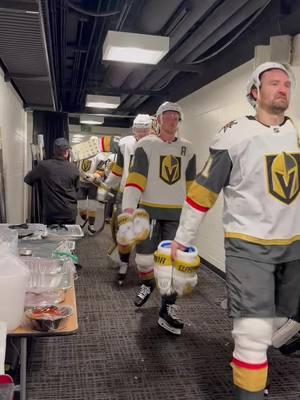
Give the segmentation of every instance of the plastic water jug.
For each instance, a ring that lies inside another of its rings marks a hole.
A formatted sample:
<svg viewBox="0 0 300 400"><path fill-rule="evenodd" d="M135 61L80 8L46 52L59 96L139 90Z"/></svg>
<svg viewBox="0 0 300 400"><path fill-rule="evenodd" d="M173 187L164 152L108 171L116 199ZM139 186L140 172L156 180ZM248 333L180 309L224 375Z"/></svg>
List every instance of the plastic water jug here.
<svg viewBox="0 0 300 400"><path fill-rule="evenodd" d="M18 232L15 230L10 229L0 224L0 255L1 257L7 254L12 254L16 256L17 256L18 252Z"/></svg>
<svg viewBox="0 0 300 400"><path fill-rule="evenodd" d="M8 254L1 257L0 260L0 321L5 321L7 324L7 330L15 330L20 324L24 313L25 294L29 277L29 272L27 266L16 256Z"/></svg>

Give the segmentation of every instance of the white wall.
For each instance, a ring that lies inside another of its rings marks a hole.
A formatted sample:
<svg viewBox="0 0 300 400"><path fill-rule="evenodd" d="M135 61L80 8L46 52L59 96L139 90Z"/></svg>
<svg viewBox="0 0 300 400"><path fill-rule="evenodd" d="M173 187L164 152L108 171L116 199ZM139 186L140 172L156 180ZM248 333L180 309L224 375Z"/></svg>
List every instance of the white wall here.
<svg viewBox="0 0 300 400"><path fill-rule="evenodd" d="M0 127L2 136L4 171L5 197L6 203L7 221L10 223L21 223L25 221L24 193L25 193L23 178L26 170L27 156L26 158L27 148L27 117L21 100L11 85L4 81L3 73L0 69Z"/></svg>
<svg viewBox="0 0 300 400"><path fill-rule="evenodd" d="M184 112L184 122L180 130L180 134L192 142L195 146L197 157L197 170L200 171L208 156L208 147L214 135L228 122L242 115L249 115L254 114L254 111L245 98L246 86L247 81L253 69L253 61L248 62L197 91L183 99L180 102ZM214 265L224 271L225 260L224 247L224 240L222 222L222 214L223 196L221 194L212 210L209 211L203 223L200 227L196 245L198 246L201 256ZM289 115L294 115L299 118L300 116L300 101L298 93L294 89ZM300 67L293 67L296 79L300 82Z"/></svg>

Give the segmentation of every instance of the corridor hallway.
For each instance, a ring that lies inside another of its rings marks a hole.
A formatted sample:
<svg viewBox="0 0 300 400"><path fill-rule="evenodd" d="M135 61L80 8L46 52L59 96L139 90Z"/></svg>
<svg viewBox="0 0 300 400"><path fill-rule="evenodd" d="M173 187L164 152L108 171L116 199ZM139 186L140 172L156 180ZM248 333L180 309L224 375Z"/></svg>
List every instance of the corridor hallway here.
<svg viewBox="0 0 300 400"><path fill-rule="evenodd" d="M143 308L136 309L133 302L138 285L138 276L132 267L121 289L115 285L117 270L106 256L106 251L111 243L109 228L107 225L103 233L94 238L85 238L78 242L77 250L79 261L83 266L80 276L76 283L76 289L79 325L79 332L73 336L45 338L37 338L33 340L28 363L28 400L232 400L230 359L232 350L232 342L230 334L230 321L220 304L225 297L225 286L221 278L202 265L199 271L199 283L192 295L178 300L185 325L182 336L176 337L166 334L157 324L159 304L159 297L156 290ZM300 400L300 352L292 357L284 357L278 350L270 349L271 393L267 400Z"/></svg>

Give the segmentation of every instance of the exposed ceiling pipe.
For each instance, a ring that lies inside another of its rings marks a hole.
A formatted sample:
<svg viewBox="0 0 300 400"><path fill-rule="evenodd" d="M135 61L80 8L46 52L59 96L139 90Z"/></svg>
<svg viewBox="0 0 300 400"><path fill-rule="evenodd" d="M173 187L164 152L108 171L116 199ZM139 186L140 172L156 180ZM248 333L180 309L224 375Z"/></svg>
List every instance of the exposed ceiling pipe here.
<svg viewBox="0 0 300 400"><path fill-rule="evenodd" d="M245 63L253 57L254 48L258 43L263 44L268 44L271 36L281 35L285 33L293 35L297 33L297 21L299 21L300 13L294 14L290 20L286 18L282 19L279 8L278 2L272 3L272 7L268 7L261 18L249 29L247 29L243 35L243 42L237 41L230 46L230 50L227 50L213 58L197 66L200 75L191 75L181 74L175 79L171 83L168 87L168 90L171 95L168 99L173 101L177 101L206 85L223 75ZM141 113L148 112L157 109L158 105L157 98L151 97L137 110ZM286 22L286 27L280 24L282 21ZM268 21L275 21L270 25ZM202 77L200 74L202 70Z"/></svg>
<svg viewBox="0 0 300 400"><path fill-rule="evenodd" d="M49 76L51 91L51 95L54 111L58 111L58 102L56 81L54 65L53 60L52 43L51 36L49 14L48 5L43 5L42 0L38 0L39 14L43 41L46 60L47 68ZM46 24L45 24L43 16L46 20ZM47 35L46 33L47 30Z"/></svg>
<svg viewBox="0 0 300 400"><path fill-rule="evenodd" d="M115 31L116 30L118 31L121 30L126 20L131 8L133 5L135 0L128 1L128 0L125 3L120 15L120 17L116 25Z"/></svg>
<svg viewBox="0 0 300 400"><path fill-rule="evenodd" d="M130 10L133 6L136 0L127 0L125 3L120 15L120 17L116 25L118 29L122 29L123 25L124 24ZM98 39L96 48L94 50L93 56L92 60L90 64L89 71L91 71L100 55L100 50L103 44L104 37L103 39L102 39L105 29L105 24L103 24L101 28L101 34L99 35L100 39ZM82 84L80 89L79 96L79 103L80 105L82 101L82 97L85 91L85 88L87 84L87 80L86 79L83 86ZM88 77L88 72L87 75Z"/></svg>
<svg viewBox="0 0 300 400"><path fill-rule="evenodd" d="M116 15L120 13L120 11L108 12L100 13L96 12L88 11L77 6L72 3L71 1L67 0L66 0L68 7L81 14L94 17L110 17Z"/></svg>
<svg viewBox="0 0 300 400"><path fill-rule="evenodd" d="M97 24L100 20L94 19L89 41L86 54L85 55L85 59L83 69L81 75L81 80L79 83L79 90L74 95L72 103L74 107L78 102L77 98L80 98L80 94L82 90L82 87L86 78L86 72L87 64L92 45L96 28ZM102 1L100 0L97 5L97 11L98 11L101 5ZM71 92L74 93L74 91Z"/></svg>
<svg viewBox="0 0 300 400"><path fill-rule="evenodd" d="M115 30L121 30L131 9L136 0L126 0L124 5L122 9L118 20L116 26ZM92 61L92 62L90 66L90 71L95 67L96 61L100 57L102 44L103 44L101 40L98 40Z"/></svg>
<svg viewBox="0 0 300 400"><path fill-rule="evenodd" d="M60 84L61 90L61 94L62 104L65 104L65 92L62 88L63 84L65 81L65 74L66 52L66 8L64 2L61 1L60 4L60 47L61 51L60 58L60 66L61 86Z"/></svg>
<svg viewBox="0 0 300 400"><path fill-rule="evenodd" d="M134 85L127 85L127 81L131 81L131 75L136 75L137 74L141 76L141 79L149 74L148 73L135 66L128 64L126 66L123 62L124 66L117 65L111 64L111 65L106 76L106 85L110 85L118 88L123 85L126 85L128 88ZM165 25L169 27L172 19L176 17L178 10L178 6L175 10L176 10L170 18L170 10L174 10L174 7L170 2L164 2L160 10L160 25L158 25L158 21L156 21L156 29L158 33L164 35L163 29ZM146 4L146 10L143 9L143 13L141 20L146 20L145 14L151 10L157 0L148 0ZM194 20L194 15L200 17L196 9L190 14ZM204 0L205 3L209 2L210 4L220 0ZM175 46L177 42L171 43L171 37L170 40L170 47L171 49ZM187 29L191 27L188 23L189 17L186 21ZM180 7L183 2L179 3ZM142 33L148 33L148 31L144 32ZM151 33L154 34L153 30ZM149 19L149 15L147 18Z"/></svg>
<svg viewBox="0 0 300 400"><path fill-rule="evenodd" d="M76 105L77 105L81 106L82 100L84 93L84 89L87 82L88 71L87 69L88 63L90 56L96 30L98 23L99 25L99 20L95 19L93 23L92 31L91 33L87 51L86 54L82 73L81 74L81 81L79 85L80 88L77 94L76 100ZM102 44L102 38L104 33L104 29L106 22L105 20L100 27L100 29L98 43L101 42ZM111 4L111 0L108 0L108 3L107 8L110 8ZM97 6L97 12L99 9L101 4L101 0ZM94 55L93 59L95 56L96 50L94 48ZM89 71L90 69L92 64L90 62Z"/></svg>
<svg viewBox="0 0 300 400"><path fill-rule="evenodd" d="M178 9L183 5L190 2L190 0L174 0L170 1L154 0L143 0L142 3L143 3L139 14L135 14L134 27L134 31L149 34L159 34L161 28L166 26L165 25L169 22L170 16L172 21L174 14L178 15ZM154 18L151 16L155 16Z"/></svg>
<svg viewBox="0 0 300 400"><path fill-rule="evenodd" d="M203 54L204 48L207 49L212 47L216 42L214 29L211 27L218 26L219 36L217 40L230 32L251 14L256 11L259 6L264 8L270 1L262 0L246 2L247 0L238 3L233 0L229 0L226 4L222 4L216 11L216 13L194 32L184 44L184 45L180 47L172 58L172 59L176 58L176 62L185 62L190 63ZM158 74L153 74L152 79L148 77L146 84L148 85L143 89L161 90L169 85L169 84L179 72L177 71L167 73L161 70ZM126 107L132 107L133 103L137 107L148 98L146 97L140 98L140 102L137 102L137 97L129 98L128 101L123 104ZM199 51L195 53L195 48L194 43L199 43L200 39ZM224 10L230 10L232 17L229 19ZM205 48L200 44L204 44ZM191 57L187 57L189 53Z"/></svg>
<svg viewBox="0 0 300 400"><path fill-rule="evenodd" d="M171 53L168 59L169 62L173 61L178 62L182 61L195 47L195 44L206 40L209 33L213 32L215 24L218 27L228 16L228 11L222 10L222 6L228 5L228 1L227 3L221 5L217 4L218 7L210 10L211 12L202 22L189 38L185 42L181 43L180 47L176 49L176 53ZM153 88L159 90L167 86L176 75L177 73L173 71L165 72L167 71L160 71L151 75L144 74L148 79L138 83L137 87L145 84L147 89ZM248 0L244 0L240 3L234 2L231 7L227 7L231 14L244 5ZM136 95L131 97L125 102L121 104L127 107L131 107L133 103L137 108L138 104ZM147 99L144 97L139 100L141 100L140 104ZM230 3L235 0L229 0Z"/></svg>
<svg viewBox="0 0 300 400"><path fill-rule="evenodd" d="M270 3L273 0L264 0L264 4L263 4L257 9L258 4L256 4L252 1L250 2L244 7L243 12L248 15L253 14L243 27L226 43L217 50L206 57L202 57L201 59L194 61L196 59L192 53L187 59L186 57L185 62L193 64L199 64L204 61L208 59L213 57L222 51L236 40L259 16ZM224 30L231 32L230 31L230 27L232 30L232 19L239 16L237 15L229 19L222 25L222 29L219 29L214 36L210 35L210 41L206 41L201 43L195 50L199 55L204 54L208 50L214 45L218 43L224 36Z"/></svg>
<svg viewBox="0 0 300 400"><path fill-rule="evenodd" d="M237 9L235 13L229 18L224 19L225 11L221 6L215 14L214 20L208 18L199 30L195 31L196 37L194 36L190 39L188 44L185 42L182 50L181 48L176 52L177 62L184 62L188 65L199 64L199 61L204 61L215 55L234 41L258 16L270 2L272 0L258 0L258 2L251 1L246 3L244 7ZM214 53L198 61L193 61L206 51L214 46L221 39L232 31L236 26L240 25L247 16L253 14L256 10L256 13L231 40ZM160 74L153 74L153 79L147 79L147 89L157 90L161 90L169 84L180 71L175 70L167 73L162 71ZM191 49L191 43L195 42L195 44L201 35L201 40L199 46ZM233 6L235 4L234 0L230 0L232 4L225 3L224 7L227 5ZM264 1L265 4L257 11L257 7ZM216 26L216 29L212 28Z"/></svg>
<svg viewBox="0 0 300 400"><path fill-rule="evenodd" d="M76 49L74 51L74 60L72 72L71 83L71 94L70 103L72 104L75 100L76 92L74 89L77 85L80 64L81 60L82 52L81 52ZM77 48L80 48L83 35L83 29L85 21L86 20L80 19L79 24L79 30L77 44Z"/></svg>
<svg viewBox="0 0 300 400"><path fill-rule="evenodd" d="M190 31L196 23L199 24L209 18L209 17L215 10L220 4L220 0L208 1L208 0L201 2L198 1L190 4L194 6L190 13L190 18L185 19L184 23L179 26L180 36L175 28L170 38L170 48L169 55L165 56L165 60L172 62L174 54L176 48L176 53L182 51L182 47L181 46L183 38L187 31ZM145 71L139 73L138 79L136 79L136 74L127 77L126 81L123 82L123 85L134 88L139 86L143 84L146 80L149 81L149 75L151 80L156 80L155 76L158 76L158 80L165 76L170 74L170 72L161 71L155 74L152 72ZM162 29L160 34L164 34L164 29ZM193 45L198 42L193 41ZM154 83L150 85L151 88L154 84ZM128 96L123 100L126 101ZM172 18L177 17L173 15ZM169 21L167 25L168 28ZM180 47L177 45L180 44Z"/></svg>
<svg viewBox="0 0 300 400"><path fill-rule="evenodd" d="M116 24L115 30L117 31L121 30L126 20L126 19L134 0L130 2L127 0L124 5L122 9L118 20ZM119 73L116 75L123 74L127 69L129 74L130 70L131 72L132 67L122 63L123 64L119 69ZM115 69L115 66L108 64L105 71L105 77L104 75L103 80L105 79L106 83L109 79L107 77L107 76L110 72L111 68ZM99 55L100 53L100 46L101 45L98 41L99 49ZM99 85L101 86L101 82Z"/></svg>
<svg viewBox="0 0 300 400"><path fill-rule="evenodd" d="M57 93L58 103L59 101L58 107L59 111L61 108L61 89L60 91L61 83L61 78L59 60L59 49L60 47L58 41L57 17L57 4L56 4L52 2L47 2L49 6L48 5L49 15L49 22L51 34L52 44L53 60L55 71L56 81Z"/></svg>

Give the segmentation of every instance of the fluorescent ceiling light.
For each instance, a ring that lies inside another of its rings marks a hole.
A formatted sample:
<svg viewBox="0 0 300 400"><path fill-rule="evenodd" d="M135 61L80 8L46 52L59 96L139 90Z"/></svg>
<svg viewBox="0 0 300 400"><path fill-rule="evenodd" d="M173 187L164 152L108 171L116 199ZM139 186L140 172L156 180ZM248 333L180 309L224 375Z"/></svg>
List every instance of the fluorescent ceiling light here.
<svg viewBox="0 0 300 400"><path fill-rule="evenodd" d="M118 107L120 104L121 99L117 96L111 96L93 95L89 95L89 93L86 97L86 107L113 109Z"/></svg>
<svg viewBox="0 0 300 400"><path fill-rule="evenodd" d="M80 118L80 124L98 125L102 125L104 122L104 118L99 116L87 115L81 115Z"/></svg>
<svg viewBox="0 0 300 400"><path fill-rule="evenodd" d="M108 31L103 46L103 60L130 62L148 64L156 64L169 52L169 37L122 32L116 31Z"/></svg>

